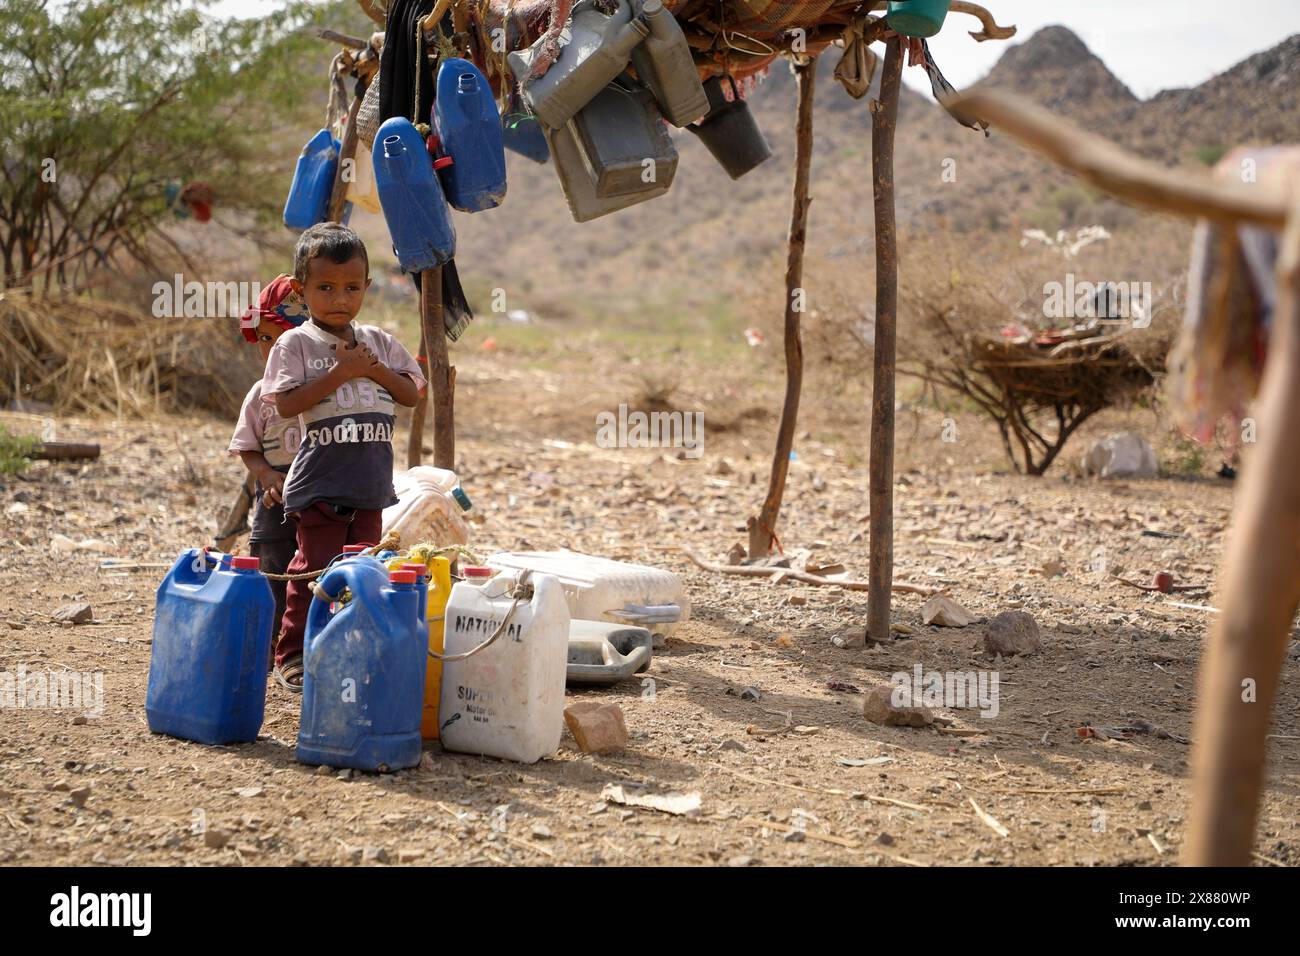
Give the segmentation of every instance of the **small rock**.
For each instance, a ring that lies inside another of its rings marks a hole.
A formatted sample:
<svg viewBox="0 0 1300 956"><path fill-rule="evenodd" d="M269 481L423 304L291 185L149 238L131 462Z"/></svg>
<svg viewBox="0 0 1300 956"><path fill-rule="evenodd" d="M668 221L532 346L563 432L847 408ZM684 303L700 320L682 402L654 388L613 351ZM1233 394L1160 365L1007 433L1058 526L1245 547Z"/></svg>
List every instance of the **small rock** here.
<svg viewBox="0 0 1300 956"><path fill-rule="evenodd" d="M739 751L744 752L746 748L738 741L733 739L729 739L724 741L720 744L718 749L722 751Z"/></svg>
<svg viewBox="0 0 1300 956"><path fill-rule="evenodd" d="M355 772L350 768L344 768L337 771L336 776L339 779L344 780L348 780L352 778Z"/></svg>
<svg viewBox="0 0 1300 956"><path fill-rule="evenodd" d="M738 565L743 564L747 556L747 551L745 547L738 543L733 543L732 547L729 549L726 560L728 565Z"/></svg>
<svg viewBox="0 0 1300 956"><path fill-rule="evenodd" d="M889 846L894 845L895 841L891 835L885 832L881 832L877 837L875 842L880 845Z"/></svg>
<svg viewBox="0 0 1300 956"><path fill-rule="evenodd" d="M70 801L79 808L84 808L91 793L91 787L81 787L69 792Z"/></svg>
<svg viewBox="0 0 1300 956"><path fill-rule="evenodd" d="M790 594L786 599L786 604L789 606L803 606L807 604L808 600L806 596L799 594Z"/></svg>
<svg viewBox="0 0 1300 956"><path fill-rule="evenodd" d="M951 599L943 595L934 595L922 605L921 612L923 624L950 627L964 627L975 621L975 617L967 609Z"/></svg>
<svg viewBox="0 0 1300 956"><path fill-rule="evenodd" d="M796 843L801 843L805 841L806 835L804 831L799 829L793 829L784 834L783 839L785 842Z"/></svg>
<svg viewBox="0 0 1300 956"><path fill-rule="evenodd" d="M1041 649L1041 635L1037 624L1032 615L1024 611L1013 610L999 613L988 623L984 636L984 645L986 653L991 657L1000 655L1005 657L1038 653Z"/></svg>
<svg viewBox="0 0 1300 956"><path fill-rule="evenodd" d="M333 769L326 765L319 765L314 772L316 776L329 776L333 774Z"/></svg>
<svg viewBox="0 0 1300 956"><path fill-rule="evenodd" d="M54 783L49 785L48 790L56 792L69 792L71 788L70 784L65 780L59 780Z"/></svg>
<svg viewBox="0 0 1300 956"><path fill-rule="evenodd" d="M225 847L229 842L231 838L230 834L226 831L215 828L207 828L204 833L204 843L208 848L219 849Z"/></svg>
<svg viewBox="0 0 1300 956"><path fill-rule="evenodd" d="M64 553L70 553L76 549L76 542L68 536L61 534L54 534L51 538L49 544L49 550L53 553L57 554Z"/></svg>
<svg viewBox="0 0 1300 956"><path fill-rule="evenodd" d="M74 624L81 624L93 621L93 611L91 605L87 603L80 603L66 605L56 610L53 615L54 619L59 622L68 622Z"/></svg>
<svg viewBox="0 0 1300 956"><path fill-rule="evenodd" d="M390 863L390 858L386 850L381 847L365 847L362 853L362 861L383 864Z"/></svg>
<svg viewBox="0 0 1300 956"><path fill-rule="evenodd" d="M251 786L253 787L238 788L235 792L238 796L246 798L251 798L259 796L264 792L262 787Z"/></svg>
<svg viewBox="0 0 1300 956"><path fill-rule="evenodd" d="M1085 474L1105 479L1118 478L1153 478L1158 476L1159 466L1154 450L1144 438L1132 433L1117 433L1098 441L1084 454L1081 465Z"/></svg>
<svg viewBox="0 0 1300 956"><path fill-rule="evenodd" d="M541 839L551 839L553 835L551 830L546 825L538 823L531 828L531 832L534 838Z"/></svg>
<svg viewBox="0 0 1300 956"><path fill-rule="evenodd" d="M398 863L410 863L420 859L425 855L425 850L418 848L403 848L398 851Z"/></svg>
<svg viewBox="0 0 1300 956"><path fill-rule="evenodd" d="M932 724L934 719L932 712L924 706L895 706L892 698L897 688L890 686L876 686L867 691L863 699L863 716L871 722L885 726L901 726L920 727ZM906 703L910 705L910 694L904 689L899 691L906 699Z"/></svg>
<svg viewBox="0 0 1300 956"><path fill-rule="evenodd" d="M726 865L733 867L747 867L751 865L755 862L753 858L747 855L739 855L730 858L726 861Z"/></svg>
<svg viewBox="0 0 1300 956"><path fill-rule="evenodd" d="M84 715L77 715L72 718L71 723L74 726L79 726L84 725L88 722L88 718Z"/></svg>
<svg viewBox="0 0 1300 956"><path fill-rule="evenodd" d="M750 686L741 691L739 695L740 699L747 701L758 702L761 698L762 694L757 688Z"/></svg>
<svg viewBox="0 0 1300 956"><path fill-rule="evenodd" d="M566 707L564 713L565 722L581 750L587 753L607 753L620 751L625 748L628 736L623 712L617 704L592 701L581 701Z"/></svg>
<svg viewBox="0 0 1300 956"><path fill-rule="evenodd" d="M1152 803L1148 800L1143 800L1137 804L1136 808L1141 811L1150 811L1152 808Z"/></svg>
<svg viewBox="0 0 1300 956"><path fill-rule="evenodd" d="M6 514L13 515L24 513L28 511L28 507L26 503L19 501L13 501L6 509Z"/></svg>

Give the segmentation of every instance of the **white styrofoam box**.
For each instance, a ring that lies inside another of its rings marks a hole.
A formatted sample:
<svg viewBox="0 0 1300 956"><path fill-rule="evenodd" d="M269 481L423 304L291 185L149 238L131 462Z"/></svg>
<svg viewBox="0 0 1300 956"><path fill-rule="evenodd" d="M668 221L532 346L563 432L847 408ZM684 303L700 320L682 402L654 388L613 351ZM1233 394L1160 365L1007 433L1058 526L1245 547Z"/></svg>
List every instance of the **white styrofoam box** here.
<svg viewBox="0 0 1300 956"><path fill-rule="evenodd" d="M655 635L655 646L659 648L680 622L689 618L689 603L678 575L671 571L564 550L544 552L497 552L485 562L493 569L526 569L555 576L561 582L573 619L619 622L647 628Z"/></svg>

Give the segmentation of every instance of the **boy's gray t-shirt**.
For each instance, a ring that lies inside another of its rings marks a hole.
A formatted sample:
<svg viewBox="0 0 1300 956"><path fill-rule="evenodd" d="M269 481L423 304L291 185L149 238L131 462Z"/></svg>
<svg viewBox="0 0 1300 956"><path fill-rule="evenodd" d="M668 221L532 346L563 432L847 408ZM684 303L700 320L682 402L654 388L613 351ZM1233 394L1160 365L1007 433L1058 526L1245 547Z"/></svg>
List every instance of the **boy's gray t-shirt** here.
<svg viewBox="0 0 1300 956"><path fill-rule="evenodd" d="M361 509L381 509L397 502L392 483L393 459L391 442L394 425L394 402L388 391L369 378L357 378L345 383L315 406L298 416L302 440L288 473L284 488L285 513L300 512L319 502ZM262 384L262 402L274 403L276 395L304 385L326 374L336 363L336 350L346 341L308 322L283 334L271 349ZM368 346L383 364L399 374L407 374L421 390L426 383L413 357L394 336L374 326L353 325L357 343Z"/></svg>

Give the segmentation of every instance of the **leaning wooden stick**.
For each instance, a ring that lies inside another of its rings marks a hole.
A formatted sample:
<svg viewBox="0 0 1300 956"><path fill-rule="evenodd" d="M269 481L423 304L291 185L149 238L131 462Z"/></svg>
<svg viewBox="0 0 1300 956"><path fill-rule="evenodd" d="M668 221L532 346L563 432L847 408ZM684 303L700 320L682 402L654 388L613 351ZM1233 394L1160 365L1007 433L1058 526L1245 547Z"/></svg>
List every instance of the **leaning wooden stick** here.
<svg viewBox="0 0 1300 956"><path fill-rule="evenodd" d="M1138 157L1109 142L1063 120L1043 108L1015 95L976 89L951 98L949 105L982 117L1001 130L1042 153L1059 165L1075 172L1095 186L1122 198L1169 212L1230 222L1241 221L1280 230L1287 218L1288 206L1285 194L1262 183L1248 185L1214 181L1208 176L1177 175L1160 165Z"/></svg>
<svg viewBox="0 0 1300 956"><path fill-rule="evenodd" d="M749 556L753 558L764 557L771 553L785 488L799 408L803 369L800 317L803 307L802 279L808 208L810 204L809 187L813 134L813 112L816 63L814 59L796 63L794 68L798 90L796 133L796 157L792 207L787 253L784 328L784 337L787 381L767 494L758 516L748 518Z"/></svg>
<svg viewBox="0 0 1300 956"><path fill-rule="evenodd" d="M785 568L742 565L725 565L707 561L687 546L683 546L678 550L701 569L718 573L771 579L778 576L783 580L790 580L809 584L838 587L848 590L861 591L869 590L871 583L863 581L836 579ZM934 593L934 589L918 585L903 583L892 583L892 589L901 593L909 593L928 596Z"/></svg>

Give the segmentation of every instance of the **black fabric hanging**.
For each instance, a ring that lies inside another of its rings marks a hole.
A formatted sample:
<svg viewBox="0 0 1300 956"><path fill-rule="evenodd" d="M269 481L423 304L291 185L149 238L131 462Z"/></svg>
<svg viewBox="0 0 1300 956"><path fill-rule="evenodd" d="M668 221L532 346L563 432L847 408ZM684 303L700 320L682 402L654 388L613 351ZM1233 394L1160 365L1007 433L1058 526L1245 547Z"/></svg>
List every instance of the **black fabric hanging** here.
<svg viewBox="0 0 1300 956"><path fill-rule="evenodd" d="M393 0L389 6L385 39L381 57L379 103L381 122L395 116L411 119L417 123L431 124L431 115L435 92L435 73L426 56L421 58L418 36L419 22L432 11L435 0ZM474 316L462 287L453 257L443 266L442 287L444 323L448 337L455 342ZM411 273L416 289L421 287L420 273ZM418 78L419 97L419 104L414 102Z"/></svg>

